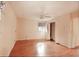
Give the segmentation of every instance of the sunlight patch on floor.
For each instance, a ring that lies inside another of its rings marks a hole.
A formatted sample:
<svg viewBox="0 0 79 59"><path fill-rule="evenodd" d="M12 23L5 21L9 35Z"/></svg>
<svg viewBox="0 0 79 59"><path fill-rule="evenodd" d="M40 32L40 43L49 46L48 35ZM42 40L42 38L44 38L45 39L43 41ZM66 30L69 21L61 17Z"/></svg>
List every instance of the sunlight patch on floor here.
<svg viewBox="0 0 79 59"><path fill-rule="evenodd" d="M46 47L44 43L39 43L36 45L37 51L37 56L44 56L45 55L45 51Z"/></svg>

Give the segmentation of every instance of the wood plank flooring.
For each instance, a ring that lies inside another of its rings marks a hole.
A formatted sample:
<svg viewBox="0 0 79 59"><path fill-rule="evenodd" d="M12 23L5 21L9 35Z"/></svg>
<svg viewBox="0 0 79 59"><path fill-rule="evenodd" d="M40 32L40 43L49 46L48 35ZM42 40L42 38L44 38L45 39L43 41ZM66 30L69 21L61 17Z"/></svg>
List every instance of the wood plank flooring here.
<svg viewBox="0 0 79 59"><path fill-rule="evenodd" d="M57 44L51 41L45 41L31 40L19 40L21 41L17 41L10 54L10 56L21 57L30 57L28 56L32 57L41 56L45 56L50 57L48 56L54 57L58 57L56 56L61 57L70 57L79 56L79 48L71 49Z"/></svg>

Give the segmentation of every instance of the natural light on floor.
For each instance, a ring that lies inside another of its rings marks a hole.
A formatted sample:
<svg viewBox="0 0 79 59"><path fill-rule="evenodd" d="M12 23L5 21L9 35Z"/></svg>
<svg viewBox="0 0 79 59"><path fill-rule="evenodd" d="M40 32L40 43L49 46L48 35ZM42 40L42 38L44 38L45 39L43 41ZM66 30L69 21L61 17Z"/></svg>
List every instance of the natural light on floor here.
<svg viewBox="0 0 79 59"><path fill-rule="evenodd" d="M45 47L46 47L44 43L38 43L36 46L37 50L37 54L38 52L37 56L44 56L45 54Z"/></svg>

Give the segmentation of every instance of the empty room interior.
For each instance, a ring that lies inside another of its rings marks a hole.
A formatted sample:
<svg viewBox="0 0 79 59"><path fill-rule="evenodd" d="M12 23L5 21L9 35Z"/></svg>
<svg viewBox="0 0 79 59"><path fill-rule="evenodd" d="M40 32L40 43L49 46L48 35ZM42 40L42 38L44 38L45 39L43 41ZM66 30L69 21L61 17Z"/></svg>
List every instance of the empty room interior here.
<svg viewBox="0 0 79 59"><path fill-rule="evenodd" d="M79 1L0 1L0 56L4 56L17 57L29 57L27 56L33 57L37 57L41 56L50 57L50 56L55 57L75 57L79 56Z"/></svg>

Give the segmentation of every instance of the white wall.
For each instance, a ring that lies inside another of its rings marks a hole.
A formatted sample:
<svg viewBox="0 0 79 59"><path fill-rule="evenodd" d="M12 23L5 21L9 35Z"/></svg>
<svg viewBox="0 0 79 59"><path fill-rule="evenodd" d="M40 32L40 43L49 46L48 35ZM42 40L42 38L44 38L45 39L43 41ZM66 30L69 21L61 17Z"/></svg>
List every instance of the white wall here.
<svg viewBox="0 0 79 59"><path fill-rule="evenodd" d="M18 19L17 23L18 21L17 26L17 37L18 35L17 39L19 40L23 40L34 39L43 39L44 37L45 36L42 36L38 29L38 25L39 21L34 20L36 19L32 19L26 18L28 19L18 18ZM48 33L45 37L46 38L44 39L49 39Z"/></svg>
<svg viewBox="0 0 79 59"><path fill-rule="evenodd" d="M37 21L32 20L28 19L21 19L19 18L17 22L18 22L17 26L18 24L17 29L18 34L17 32L18 38L19 39L23 39L21 40L28 39L33 39L37 37L38 35L37 31L38 31L37 25ZM36 36L35 37L35 35L36 35Z"/></svg>
<svg viewBox="0 0 79 59"><path fill-rule="evenodd" d="M13 47L16 40L15 41L16 37L16 32L15 34L16 26L16 18L14 13L12 9L8 3L9 2L6 2L6 6L2 9L1 15L0 28L0 36L1 34L0 41L0 56L9 56L10 52ZM2 53L1 54L1 52L2 52Z"/></svg>

